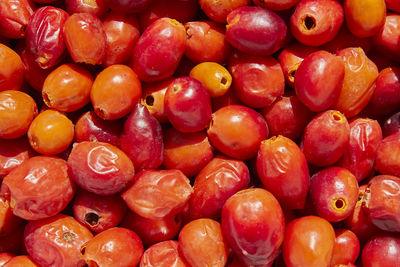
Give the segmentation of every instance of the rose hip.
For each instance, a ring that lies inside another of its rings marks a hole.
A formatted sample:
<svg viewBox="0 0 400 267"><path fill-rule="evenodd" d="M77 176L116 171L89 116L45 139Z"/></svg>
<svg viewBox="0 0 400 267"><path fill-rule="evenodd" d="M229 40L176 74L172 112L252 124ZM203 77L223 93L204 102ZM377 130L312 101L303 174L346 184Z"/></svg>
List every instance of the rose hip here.
<svg viewBox="0 0 400 267"><path fill-rule="evenodd" d="M116 147L110 144L101 142L89 142L85 141L74 145L68 159L68 166L72 179L82 188L93 193L104 196L110 195L121 192L123 190L133 181L134 174L134 167L131 161L123 151Z"/></svg>
<svg viewBox="0 0 400 267"><path fill-rule="evenodd" d="M20 56L23 64L25 81L34 89L39 92L41 92L43 87L44 82L47 76L53 71L55 67L44 69L43 69L39 66L35 60L34 56L30 54L30 52L25 49L21 52Z"/></svg>
<svg viewBox="0 0 400 267"><path fill-rule="evenodd" d="M164 135L164 142L165 146L164 151L164 160L163 165L168 169L177 169L183 172L186 176L191 177L198 174L198 172L214 157L213 150L214 150L209 141L205 132L203 131L192 133L182 133L173 128L169 128Z"/></svg>
<svg viewBox="0 0 400 267"><path fill-rule="evenodd" d="M331 107L341 112L348 118L355 116L367 105L372 96L375 89L374 82L378 75L378 70L376 66L365 54L362 48L346 48L337 52L337 56L341 57L345 64L345 75L342 87L338 101Z"/></svg>
<svg viewBox="0 0 400 267"><path fill-rule="evenodd" d="M69 16L68 13L61 9L50 6L45 6L36 10L30 19L26 29L26 48L33 56L39 66L44 69L52 67L56 65L61 61L66 49L64 42L63 31L64 25Z"/></svg>
<svg viewBox="0 0 400 267"><path fill-rule="evenodd" d="M392 115L386 120L383 123L382 127L383 137L386 137L390 135L400 133L400 112L397 112Z"/></svg>
<svg viewBox="0 0 400 267"><path fill-rule="evenodd" d="M400 14L393 13L391 14L387 14L384 25L380 28L378 32L373 36L373 43L375 48L381 53L386 56L390 59L394 59L399 62L400 58L400 48L398 44L398 40L400 37Z"/></svg>
<svg viewBox="0 0 400 267"><path fill-rule="evenodd" d="M0 35L1 35L7 38L25 38L25 30L28 23L29 19L33 14L35 9L35 5L29 0L3 0L0 4Z"/></svg>
<svg viewBox="0 0 400 267"><path fill-rule="evenodd" d="M3 252L1 252L0 255L0 266L2 266L3 267L4 265L5 264L14 257L15 257L15 255L11 253Z"/></svg>
<svg viewBox="0 0 400 267"><path fill-rule="evenodd" d="M4 264L3 267L12 267L16 266L33 267L39 267L32 259L32 258L26 255L19 255L21 256L16 256L11 259Z"/></svg>
<svg viewBox="0 0 400 267"><path fill-rule="evenodd" d="M106 55L106 35L102 23L98 17L90 13L74 13L66 20L63 31L65 43L70 55L74 62L81 63L91 64L93 65L102 63Z"/></svg>
<svg viewBox="0 0 400 267"><path fill-rule="evenodd" d="M137 103L133 108L128 118L125 122L123 131L120 138L121 148L127 155L131 159L136 171L144 169L158 168L163 162L164 158L163 154L164 148L162 130L160 123L152 116L145 106Z"/></svg>
<svg viewBox="0 0 400 267"><path fill-rule="evenodd" d="M297 4L300 0L271 0L267 1L261 0L253 0L253 2L255 5L263 7L271 10L278 11L285 10L289 9Z"/></svg>
<svg viewBox="0 0 400 267"><path fill-rule="evenodd" d="M319 216L331 222L337 222L343 220L350 215L356 204L359 190L357 181L354 175L347 169L339 167L329 167L318 172L311 177L310 186L310 196L314 205L314 208Z"/></svg>
<svg viewBox="0 0 400 267"><path fill-rule="evenodd" d="M270 266L278 254L284 237L284 216L279 203L273 195L264 189L256 188L239 191L228 199L224 205L222 211L221 223L223 234L232 250L240 260L249 266Z"/></svg>
<svg viewBox="0 0 400 267"><path fill-rule="evenodd" d="M133 51L133 57L131 65L141 81L150 82L159 81L172 76L178 66L179 62L183 55L185 50L186 34L184 26L176 20L168 18L160 18L151 24L141 35Z"/></svg>
<svg viewBox="0 0 400 267"><path fill-rule="evenodd" d="M158 219L167 216L172 216L181 212L188 201L193 192L189 179L179 170L144 170L135 175L135 183L130 188L122 193L122 197L130 209L139 215L146 218L153 219Z"/></svg>
<svg viewBox="0 0 400 267"><path fill-rule="evenodd" d="M143 83L143 92L142 97L140 101L144 106L146 106L150 113L161 123L169 122L164 108L165 94L167 89L171 84L174 80L174 78L169 78L160 82L148 83Z"/></svg>
<svg viewBox="0 0 400 267"><path fill-rule="evenodd" d="M37 156L29 159L20 165L4 178L1 188L1 195L9 200L14 214L26 220L36 220L45 218L56 215L64 209L74 196L75 191L75 187L68 173L68 167L66 162L60 158L47 156Z"/></svg>
<svg viewBox="0 0 400 267"><path fill-rule="evenodd" d="M109 120L119 119L130 113L135 104L139 101L142 92L141 88L141 84L135 72L129 66L116 64L106 68L97 75L90 92L90 98L96 114L102 119Z"/></svg>
<svg viewBox="0 0 400 267"><path fill-rule="evenodd" d="M119 120L104 120L100 118L96 115L94 111L88 111L78 118L75 125L75 142L92 141L105 142L113 145L119 147L120 143L120 135L122 131L122 126Z"/></svg>
<svg viewBox="0 0 400 267"><path fill-rule="evenodd" d="M14 215L12 209L10 201L5 197L0 197L0 235L1 237L6 236L10 234L14 231L18 230L18 228L22 223L22 219Z"/></svg>
<svg viewBox="0 0 400 267"><path fill-rule="evenodd" d="M231 47L225 38L225 29L223 26L211 21L192 21L184 24L186 32L187 37L185 53L185 56L195 63L208 62L213 62L222 63L226 62L229 56L231 51Z"/></svg>
<svg viewBox="0 0 400 267"><path fill-rule="evenodd" d="M398 193L400 188L400 178L395 176L385 175L379 175L372 178L369 182L365 191L365 196L363 204L363 208L366 212L371 222L380 229L393 232L400 232L400 207L398 204L400 197Z"/></svg>
<svg viewBox="0 0 400 267"><path fill-rule="evenodd" d="M197 132L205 129L208 125L211 118L212 109L210 97L208 92L204 85L199 81L190 77L181 77L174 80L169 86L165 94L164 104L165 106L165 111L168 118L173 127L182 132Z"/></svg>
<svg viewBox="0 0 400 267"><path fill-rule="evenodd" d="M103 0L93 0L89 1L83 0L65 0L65 7L66 11L70 14L79 13L90 13L98 17L102 17L107 11L108 9L105 4Z"/></svg>
<svg viewBox="0 0 400 267"><path fill-rule="evenodd" d="M354 264L358 257L360 252L360 244L358 239L356 235L351 231L347 229L338 229L334 231L336 237L331 262L331 266L334 266L342 264L344 265L349 263Z"/></svg>
<svg viewBox="0 0 400 267"><path fill-rule="evenodd" d="M143 253L143 246L140 239L136 233L128 229L119 227L115 227L104 231L98 234L81 247L81 255L88 266L102 266L106 267L117 266L137 266Z"/></svg>
<svg viewBox="0 0 400 267"><path fill-rule="evenodd" d="M266 139L268 135L268 128L267 124L262 116L254 110L242 105L231 105L222 108L213 113L211 123L207 130L207 134L211 144L219 151L233 158L243 160L252 158L256 155L261 141Z"/></svg>
<svg viewBox="0 0 400 267"><path fill-rule="evenodd" d="M379 74L374 83L375 85L375 89L370 101L364 111L374 117L378 116L387 115L395 112L400 104L400 67L390 67L382 70Z"/></svg>
<svg viewBox="0 0 400 267"><path fill-rule="evenodd" d="M195 219L203 218L220 219L222 208L227 199L239 191L247 188L250 181L250 176L248 168L244 162L242 161L226 158L221 156L217 156L208 163L200 172L196 177L193 187L194 191L189 203L189 207L190 217Z"/></svg>
<svg viewBox="0 0 400 267"><path fill-rule="evenodd" d="M288 267L297 266L320 267L329 267L335 243L335 233L333 227L329 222L322 218L314 216L306 216L294 220L287 225L283 247L283 257L285 262Z"/></svg>
<svg viewBox="0 0 400 267"><path fill-rule="evenodd" d="M151 2L153 0L132 0L128 1L124 0L105 0L106 5L113 10L120 12L129 13L135 13L140 12L146 9Z"/></svg>
<svg viewBox="0 0 400 267"><path fill-rule="evenodd" d="M346 24L348 28L355 36L362 37L370 37L374 35L383 25L385 21L386 13L386 9L385 0L371 0L362 2L355 0L344 0L344 9L346 20Z"/></svg>
<svg viewBox="0 0 400 267"><path fill-rule="evenodd" d="M303 0L298 3L290 19L290 28L293 35L298 41L306 45L317 46L324 44L334 39L338 33L344 21L344 12L340 2L329 0Z"/></svg>
<svg viewBox="0 0 400 267"><path fill-rule="evenodd" d="M103 21L104 30L106 34L107 41L106 56L103 63L107 66L118 64L127 63L131 58L133 49L140 36L140 27L136 15L129 15L125 13L111 12L106 15Z"/></svg>
<svg viewBox="0 0 400 267"><path fill-rule="evenodd" d="M290 95L288 96L283 96L279 97L268 107L262 110L261 113L264 117L269 127L269 132L270 136L274 136L281 135L294 140L301 136L305 128L314 115L308 108L303 105L296 95Z"/></svg>
<svg viewBox="0 0 400 267"><path fill-rule="evenodd" d="M101 232L116 226L121 222L126 212L127 208L122 198L118 195L104 196L100 196L86 191L80 190L76 195L73 204L73 210L74 216L78 221L84 225L89 229L94 232Z"/></svg>
<svg viewBox="0 0 400 267"><path fill-rule="evenodd" d="M32 122L29 128L27 133L29 142L32 148L39 153L44 154L58 154L64 151L69 147L73 140L74 136L74 126L70 119L69 119L63 114L55 110L45 110L36 117Z"/></svg>
<svg viewBox="0 0 400 267"><path fill-rule="evenodd" d="M42 266L63 266L67 267L84 266L84 262L81 257L80 252L81 246L93 238L92 233L86 228L72 217L61 214L59 214L53 217L41 220L31 221L26 225L25 230L24 237L26 249L33 260Z"/></svg>
<svg viewBox="0 0 400 267"><path fill-rule="evenodd" d="M51 72L46 78L43 85L42 92L44 103L50 108L65 112L72 112L80 109L90 102L90 93L93 82L92 74L82 66L75 64L63 64Z"/></svg>
<svg viewBox="0 0 400 267"><path fill-rule="evenodd" d="M378 148L382 140L382 131L378 122L374 120L366 118L360 118L353 120L350 124L350 138L342 158L339 163L340 166L346 168L354 174L358 182L369 176L373 171Z"/></svg>
<svg viewBox="0 0 400 267"><path fill-rule="evenodd" d="M228 70L220 64L213 62L204 62L197 65L190 71L189 76L198 80L204 85L209 93L210 97L213 98L221 96L225 94L230 88L232 81L232 77Z"/></svg>
<svg viewBox="0 0 400 267"><path fill-rule="evenodd" d="M243 52L254 55L267 56L272 54L282 47L285 38L287 33L287 28L283 19L277 14L270 10L255 6L244 6L234 9L227 17L227 21L226 40L234 47Z"/></svg>
<svg viewBox="0 0 400 267"><path fill-rule="evenodd" d="M251 2L251 0L222 0L218 1L210 0L199 0L199 3L201 8L206 15L214 21L218 23L226 23L227 17L230 12L240 7L249 5Z"/></svg>
<svg viewBox="0 0 400 267"><path fill-rule="evenodd" d="M379 171L380 173L389 175L400 176L400 164L399 166L400 159L396 156L399 152L400 146L400 134L394 134L388 136L383 139L378 148L376 156L376 160L375 169Z"/></svg>
<svg viewBox="0 0 400 267"><path fill-rule="evenodd" d="M14 169L33 156L33 152L26 137L21 137L21 138L9 140L0 140L0 179L4 178L7 175Z"/></svg>
<svg viewBox="0 0 400 267"><path fill-rule="evenodd" d="M24 77L24 69L23 64L21 58L17 53L7 46L3 44L0 44L0 55L2 59L3 64L0 68L0 91L11 90L20 90Z"/></svg>
<svg viewBox="0 0 400 267"><path fill-rule="evenodd" d="M397 236L382 235L378 235L369 240L362 250L362 255L361 260L364 267L371 267L376 266L387 267L398 266L400 263L400 238Z"/></svg>
<svg viewBox="0 0 400 267"><path fill-rule="evenodd" d="M286 80L286 84L293 88L294 88L294 79L295 73L303 60L310 54L319 50L315 47L306 46L299 43L293 43L283 49L280 53L278 59L280 63Z"/></svg>
<svg viewBox="0 0 400 267"><path fill-rule="evenodd" d="M275 136L267 140L262 141L258 152L256 165L258 176L266 189L270 191L279 201L281 205L290 209L303 209L305 205L307 194L309 189L310 181L306 158L297 144L288 138L281 136Z"/></svg>
<svg viewBox="0 0 400 267"><path fill-rule="evenodd" d="M278 96L283 95L285 83L282 69L278 61L271 56L259 57L236 52L231 56L228 67L232 75L233 81L232 86L237 97L245 104L250 107L257 108L263 108L272 104Z"/></svg>
<svg viewBox="0 0 400 267"><path fill-rule="evenodd" d="M182 226L182 215L180 214L173 216L167 216L162 218L156 219L149 219L141 216L129 210L128 211L121 224L121 226L132 230L137 233L145 246L149 246L154 244L168 240L174 239L177 235Z"/></svg>
<svg viewBox="0 0 400 267"><path fill-rule="evenodd" d="M313 53L309 55L302 61L297 70L294 79L294 85L296 93L300 101L312 111L317 112L325 110L337 101L342 87L345 73L345 69L344 64L341 58L322 50Z"/></svg>
<svg viewBox="0 0 400 267"><path fill-rule="evenodd" d="M212 266L219 267L224 267L228 258L228 247L223 237L220 223L211 219L206 218L202 219L198 219L190 222L183 227L179 235L179 249L183 256L192 267Z"/></svg>
<svg viewBox="0 0 400 267"><path fill-rule="evenodd" d="M301 147L308 163L318 166L327 166L331 165L339 160L343 154L349 141L350 132L350 128L346 118L342 113L334 110L328 110L318 115L312 119L305 129L301 145Z"/></svg>
<svg viewBox="0 0 400 267"><path fill-rule="evenodd" d="M170 266L177 267L189 267L184 258L180 254L178 248L178 242L173 240L161 242L150 247L146 250L144 252L140 263L140 267L172 267Z"/></svg>

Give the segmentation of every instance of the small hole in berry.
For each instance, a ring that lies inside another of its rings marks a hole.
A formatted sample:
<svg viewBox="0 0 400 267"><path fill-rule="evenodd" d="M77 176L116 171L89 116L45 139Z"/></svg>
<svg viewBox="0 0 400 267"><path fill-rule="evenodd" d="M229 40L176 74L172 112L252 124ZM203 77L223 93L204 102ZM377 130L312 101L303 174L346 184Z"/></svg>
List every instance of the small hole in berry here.
<svg viewBox="0 0 400 267"><path fill-rule="evenodd" d="M332 114L334 115L332 116L335 121L340 121L342 119L340 115L336 114Z"/></svg>
<svg viewBox="0 0 400 267"><path fill-rule="evenodd" d="M154 104L154 97L152 95L148 95L147 97L146 95L145 101L146 105L151 106L155 105Z"/></svg>
<svg viewBox="0 0 400 267"><path fill-rule="evenodd" d="M221 84L226 85L227 83L227 79L224 77L222 77L221 80Z"/></svg>
<svg viewBox="0 0 400 267"><path fill-rule="evenodd" d="M85 220L90 226L94 226L98 224L99 220L99 218L100 218L98 214L91 212L90 212L85 215Z"/></svg>
<svg viewBox="0 0 400 267"><path fill-rule="evenodd" d="M339 199L335 201L335 205L337 209L342 209L345 205L343 200L341 199Z"/></svg>
<svg viewBox="0 0 400 267"><path fill-rule="evenodd" d="M293 78L294 79L296 71L297 70L292 70L289 74L289 76Z"/></svg>
<svg viewBox="0 0 400 267"><path fill-rule="evenodd" d="M304 25L307 30L311 30L311 29L315 28L316 24L315 18L311 16L307 15L304 19Z"/></svg>

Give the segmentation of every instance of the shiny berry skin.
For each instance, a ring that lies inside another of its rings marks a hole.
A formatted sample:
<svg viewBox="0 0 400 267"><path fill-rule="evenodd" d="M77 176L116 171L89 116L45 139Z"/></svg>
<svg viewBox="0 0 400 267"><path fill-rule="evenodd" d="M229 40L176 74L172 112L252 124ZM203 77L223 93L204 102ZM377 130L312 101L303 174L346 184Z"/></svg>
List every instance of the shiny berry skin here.
<svg viewBox="0 0 400 267"><path fill-rule="evenodd" d="M186 32L187 37L185 53L185 56L195 63L207 62L211 62L222 63L226 62L231 52L232 48L225 38L225 28L220 24L210 21L191 21L184 24Z"/></svg>
<svg viewBox="0 0 400 267"><path fill-rule="evenodd" d="M281 135L294 140L298 139L302 134L305 128L314 115L308 108L303 105L296 95L280 96L268 107L262 110L261 113L267 122L269 128L269 132L270 136L274 136Z"/></svg>
<svg viewBox="0 0 400 267"><path fill-rule="evenodd" d="M177 267L189 267L184 258L180 254L178 248L178 242L173 240L166 241L155 244L144 251L140 264L140 267L172 267L170 266Z"/></svg>
<svg viewBox="0 0 400 267"><path fill-rule="evenodd" d="M285 83L282 68L277 60L270 56L261 57L249 55L238 52L234 52L229 61L228 67L232 75L232 88L235 92L236 96L245 104L250 107L257 108L262 108L270 106L275 100L279 96L283 95Z"/></svg>
<svg viewBox="0 0 400 267"><path fill-rule="evenodd" d="M243 161L231 159L220 156L216 156L204 167L196 177L193 187L194 191L189 203L189 207L190 217L195 219L202 218L207 218L216 219L220 218L222 208L227 199L238 191L246 189L248 187L250 180L250 176L248 168Z"/></svg>
<svg viewBox="0 0 400 267"><path fill-rule="evenodd" d="M8 174L14 169L28 159L34 155L33 151L30 146L28 142L26 137L21 137L21 138L9 140L0 140L0 179L4 178Z"/></svg>
<svg viewBox="0 0 400 267"><path fill-rule="evenodd" d="M199 81L190 77L181 77L174 80L169 86L165 94L164 105L166 114L168 119L175 129L182 132L196 132L205 129L208 125L211 118L211 113L212 113L210 96L204 85Z"/></svg>
<svg viewBox="0 0 400 267"><path fill-rule="evenodd" d="M184 207L189 200L193 192L189 179L179 170L152 170L144 170L135 175L135 180L133 185L129 189L122 193L122 197L130 209L143 217L151 219L158 219L166 216L175 215L182 211Z"/></svg>
<svg viewBox="0 0 400 267"><path fill-rule="evenodd" d="M192 221L185 225L181 230L179 236L179 249L183 256L192 267L212 266L219 267L224 267L228 258L228 247L223 237L220 223L211 219L204 218Z"/></svg>
<svg viewBox="0 0 400 267"><path fill-rule="evenodd" d="M329 222L322 218L314 216L306 216L294 220L287 225L283 247L283 257L285 262L288 267L297 266L320 267L329 267L335 243L335 233L333 227Z"/></svg>
<svg viewBox="0 0 400 267"><path fill-rule="evenodd" d="M5 252L1 252L0 255L0 266L2 266L3 267L5 263L6 263L14 257L15 257L15 255L11 253Z"/></svg>
<svg viewBox="0 0 400 267"><path fill-rule="evenodd" d="M50 108L65 112L72 112L80 109L90 102L90 92L93 82L93 78L89 71L77 64L63 64L51 72L46 78L43 85L42 92L43 99L46 105Z"/></svg>
<svg viewBox="0 0 400 267"><path fill-rule="evenodd" d="M218 23L226 23L227 17L230 12L240 7L249 5L251 2L251 0L223 0L219 1L209 0L199 0L199 2L200 6L203 11L209 18Z"/></svg>
<svg viewBox="0 0 400 267"><path fill-rule="evenodd" d="M166 216L161 218L155 219L149 219L141 216L137 214L130 210L129 209L121 224L121 226L132 230L133 231L138 234L138 235L142 241L144 246L149 246L161 242L173 239L177 236L182 226L183 220L181 213L177 215L170 216Z"/></svg>
<svg viewBox="0 0 400 267"><path fill-rule="evenodd" d="M140 37L133 51L133 57L131 65L141 81L150 82L159 81L172 76L172 75L178 66L179 62L183 55L185 50L186 34L184 26L179 22L173 19L167 18L160 18L147 27Z"/></svg>
<svg viewBox="0 0 400 267"><path fill-rule="evenodd" d="M378 32L373 36L373 44L376 49L381 53L391 59L398 61L400 60L400 50L397 39L398 40L400 36L400 15L396 13L391 13L386 16L384 25L380 28Z"/></svg>
<svg viewBox="0 0 400 267"><path fill-rule="evenodd" d="M356 0L344 0L344 9L346 20L346 24L348 28L355 36L362 37L370 37L374 35L383 25L385 21L386 13L386 9L385 0L369 0L361 2Z"/></svg>
<svg viewBox="0 0 400 267"><path fill-rule="evenodd" d="M132 0L128 1L122 0L105 0L106 6L107 6L113 10L126 13L135 13L140 12L146 9L151 2L151 0Z"/></svg>
<svg viewBox="0 0 400 267"><path fill-rule="evenodd" d="M140 34L140 28L138 20L135 15L129 15L125 13L113 12L109 12L103 20L103 24L106 35L107 46L106 51L106 56L104 60L104 65L109 66L116 64L128 63L132 56L132 51L139 38Z"/></svg>
<svg viewBox="0 0 400 267"><path fill-rule="evenodd" d="M397 112L393 114L383 122L382 127L383 137L386 137L390 135L400 133L400 112Z"/></svg>
<svg viewBox="0 0 400 267"><path fill-rule="evenodd" d="M350 128L346 118L342 113L334 110L328 110L322 113L321 113L312 119L305 129L301 145L302 150L306 157L308 163L319 166L328 166L338 161L343 154L349 140Z"/></svg>
<svg viewBox="0 0 400 267"><path fill-rule="evenodd" d="M170 84L174 81L174 78L169 78L160 82L146 83L143 84L143 93L141 98L140 103L147 107L150 113L161 123L169 122L165 112L164 103L165 97L165 93Z"/></svg>
<svg viewBox="0 0 400 267"><path fill-rule="evenodd" d="M375 85L375 89L372 97L370 101L364 111L371 116L375 116L388 115L396 111L398 106L400 105L400 67L394 67L396 66L382 69L379 74L374 83Z"/></svg>
<svg viewBox="0 0 400 267"><path fill-rule="evenodd" d="M64 151L69 147L73 140L74 136L74 126L71 120L65 115L58 111L49 109L42 112L33 120L29 128L27 133L29 142L34 150L39 153L43 154L52 155L58 154Z"/></svg>
<svg viewBox="0 0 400 267"><path fill-rule="evenodd" d="M164 149L162 130L160 123L153 117L145 106L141 104L136 104L133 108L130 114L124 124L124 127L120 138L121 148L127 155L131 159L136 171L144 169L158 168L163 163L164 157L163 153Z"/></svg>
<svg viewBox="0 0 400 267"><path fill-rule="evenodd" d="M131 161L123 151L116 147L110 144L101 142L89 142L85 141L74 145L72 150L68 158L68 164L70 173L73 180L82 188L93 193L104 196L111 195L120 192L126 188L129 183L133 181L134 171L134 167Z"/></svg>
<svg viewBox="0 0 400 267"><path fill-rule="evenodd" d="M130 113L133 108L140 98L142 91L141 84L135 72L130 67L123 65L116 64L106 68L98 74L94 81L93 85L90 92L90 98L96 114L101 118L107 120L112 120L119 119Z"/></svg>
<svg viewBox="0 0 400 267"><path fill-rule="evenodd" d="M294 43L285 47L280 53L278 59L280 63L285 77L286 83L290 87L294 88L294 79L295 73L303 60L310 54L318 51L318 48L304 45L299 43Z"/></svg>
<svg viewBox="0 0 400 267"><path fill-rule="evenodd" d="M84 63L93 65L100 64L104 61L106 54L106 35L102 23L98 17L90 13L74 13L65 22L63 31L65 43L69 53L75 63Z"/></svg>
<svg viewBox="0 0 400 267"><path fill-rule="evenodd" d="M296 72L294 79L294 85L296 94L302 103L312 111L317 112L328 109L331 105L337 101L342 87L345 73L344 63L340 58L328 52L321 50L308 55L301 63Z"/></svg>
<svg viewBox="0 0 400 267"><path fill-rule="evenodd" d="M289 9L297 4L300 0L271 0L267 1L261 0L253 0L252 2L256 5L262 7L272 10L277 11L285 10Z"/></svg>
<svg viewBox="0 0 400 267"><path fill-rule="evenodd" d="M239 191L228 199L224 205L222 211L221 223L223 234L233 251L246 265L259 267L264 266L270 266L277 256L283 241L285 228L284 221L284 216L279 203L273 195L264 189L255 188Z"/></svg>
<svg viewBox="0 0 400 267"><path fill-rule="evenodd" d="M293 13L290 19L290 28L293 35L298 41L306 45L313 46L319 46L333 40L338 33L344 21L344 12L342 7L339 2L330 0L302 0L297 4Z"/></svg>
<svg viewBox="0 0 400 267"><path fill-rule="evenodd" d="M339 264L343 264L343 265L351 263L354 264L358 257L360 252L360 244L358 239L356 235L351 231L347 229L335 229L335 236L336 236L331 263L331 266L335 266Z"/></svg>
<svg viewBox="0 0 400 267"><path fill-rule="evenodd" d="M343 59L345 66L345 75L342 88L340 93L339 98L332 108L342 112L348 119L358 114L367 105L373 94L375 88L373 84L378 74L378 70L374 62L369 59L361 48L350 47L338 51L336 55Z"/></svg>
<svg viewBox="0 0 400 267"><path fill-rule="evenodd" d="M375 120L364 118L359 118L354 120L349 124L350 128L350 138L346 149L339 163L340 166L346 168L354 174L358 181L360 181L364 179L373 172L376 157L378 148L382 140L382 131L379 123Z"/></svg>
<svg viewBox="0 0 400 267"><path fill-rule="evenodd" d="M314 205L314 208L319 216L331 222L335 222L343 220L350 215L356 204L359 190L357 181L354 175L346 169L338 167L329 167L318 172L311 177L310 186L310 196Z"/></svg>
<svg viewBox="0 0 400 267"><path fill-rule="evenodd" d="M108 10L108 9L105 5L104 0L95 0L91 1L79 0L66 0L65 3L65 7L66 11L70 14L79 13L91 13L99 17L102 17Z"/></svg>
<svg viewBox="0 0 400 267"><path fill-rule="evenodd" d="M32 121L37 114L37 107L35 102L31 96L25 93L19 91L12 90L8 90L0 92L0 139L14 139L23 136L27 132L30 125Z"/></svg>
<svg viewBox="0 0 400 267"><path fill-rule="evenodd" d="M35 6L33 2L29 0L5 0L0 2L0 35L6 38L25 38L25 30L27 25L30 18L34 12Z"/></svg>
<svg viewBox="0 0 400 267"><path fill-rule="evenodd" d="M265 188L277 198L282 206L291 209L303 209L305 204L308 191L309 190L310 180L306 158L297 144L288 138L281 136L275 136L262 142L258 151L256 166L258 175Z"/></svg>
<svg viewBox="0 0 400 267"><path fill-rule="evenodd" d="M81 253L82 257L88 266L102 266L106 267L117 266L137 266L143 253L143 246L140 239L136 233L128 229L119 227L115 227L104 231L98 234L92 239L81 247Z"/></svg>
<svg viewBox="0 0 400 267"><path fill-rule="evenodd" d="M379 228L386 231L395 232L400 232L400 208L399 201L400 197L398 193L400 188L400 178L395 176L385 175L379 175L372 178L369 182L365 191L365 198L363 204L363 208L372 223Z"/></svg>
<svg viewBox="0 0 400 267"><path fill-rule="evenodd" d="M88 111L78 118L75 124L75 142L92 141L105 142L113 145L119 147L120 143L120 137L122 130L122 126L119 120L104 120L100 118L96 115L94 111Z"/></svg>
<svg viewBox="0 0 400 267"><path fill-rule="evenodd" d="M4 65L0 67L0 91L11 90L19 90L22 85L24 77L24 70L23 63L20 56L12 49L5 45L0 43L0 54L2 61Z"/></svg>
<svg viewBox="0 0 400 267"><path fill-rule="evenodd" d="M18 227L22 224L22 220L18 217L13 214L13 210L10 202L7 198L7 196L3 197L0 197L0 236L3 237L9 235L14 231L18 230Z"/></svg>
<svg viewBox="0 0 400 267"><path fill-rule="evenodd" d="M67 267L84 266L84 262L81 257L80 252L81 246L93 238L92 233L86 228L72 217L61 214L56 215L56 216L42 220L30 221L25 228L24 235L24 240L27 251L34 261L43 266L63 266Z"/></svg>
<svg viewBox="0 0 400 267"><path fill-rule="evenodd" d="M400 134L393 134L385 137L379 145L377 152L376 158L375 169L379 171L380 173L388 175L392 175L400 177L400 164L399 166L400 159L396 156L400 148Z"/></svg>
<svg viewBox="0 0 400 267"><path fill-rule="evenodd" d="M122 220L127 210L125 203L119 195L104 196L100 196L83 190L79 190L74 199L73 206L73 210L74 216L78 221L84 225L89 229L94 232L101 232L110 228L117 226Z"/></svg>
<svg viewBox="0 0 400 267"><path fill-rule="evenodd" d="M226 40L234 47L243 52L254 55L265 56L272 54L282 47L287 31L286 25L283 19L277 14L270 10L255 6L245 6L234 9L227 17L227 21Z"/></svg>
<svg viewBox="0 0 400 267"><path fill-rule="evenodd" d="M168 169L177 169L183 172L186 176L191 177L195 176L214 156L213 151L214 150L209 141L205 132L203 131L192 133L182 133L173 128L167 129L164 134L164 142L165 146L164 151L164 160L163 165Z"/></svg>
<svg viewBox="0 0 400 267"><path fill-rule="evenodd" d="M26 29L26 48L33 56L37 64L44 69L55 66L61 61L66 49L63 34L63 28L66 21L69 16L67 12L61 9L50 6L45 6L36 10L30 19Z"/></svg>
<svg viewBox="0 0 400 267"><path fill-rule="evenodd" d="M388 235L379 235L374 237L366 243L362 251L361 259L363 267L373 267L377 266L384 267L391 267L400 265L400 238L395 235L390 236Z"/></svg>
<svg viewBox="0 0 400 267"><path fill-rule="evenodd" d="M266 139L268 135L268 128L267 124L262 116L254 110L242 105L230 105L220 109L213 113L211 123L207 130L208 137L212 145L221 152L233 158L242 160L249 159L256 156L261 141Z"/></svg>
<svg viewBox="0 0 400 267"><path fill-rule="evenodd" d="M10 204L13 209L14 214L26 220L36 220L50 217L55 215L62 211L73 198L75 191L75 186L68 173L68 167L66 162L60 158L47 156L37 156L31 158L20 165L4 178L1 188L1 194L10 200Z"/></svg>

